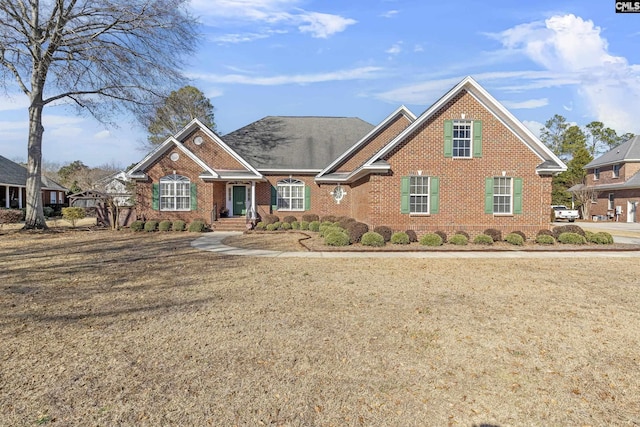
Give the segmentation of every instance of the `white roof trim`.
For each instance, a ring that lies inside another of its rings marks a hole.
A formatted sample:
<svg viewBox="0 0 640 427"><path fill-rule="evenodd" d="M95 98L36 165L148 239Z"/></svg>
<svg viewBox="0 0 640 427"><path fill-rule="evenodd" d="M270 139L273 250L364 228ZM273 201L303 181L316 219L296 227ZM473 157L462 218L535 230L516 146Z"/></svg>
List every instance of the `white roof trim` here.
<svg viewBox="0 0 640 427"><path fill-rule="evenodd" d="M262 168L258 170L263 173L276 174L293 174L297 173L304 174L316 174L321 171L318 169L288 169L266 168Z"/></svg>
<svg viewBox="0 0 640 427"><path fill-rule="evenodd" d="M410 122L414 122L417 118L408 108L402 105L394 111L368 133L352 146L329 165L318 174L318 178L326 174L348 157L359 149L360 147L373 138L385 127L398 117L402 115L408 118Z"/></svg>
<svg viewBox="0 0 640 427"><path fill-rule="evenodd" d="M387 154L408 136L412 133L448 102L456 96L461 90L465 89L489 111L497 118L503 122L510 130L542 160L552 160L562 167L562 170L566 170L566 165L529 130L502 105L471 77L467 76L459 83L437 101L422 114L415 121L368 161L365 165L369 166L374 162Z"/></svg>

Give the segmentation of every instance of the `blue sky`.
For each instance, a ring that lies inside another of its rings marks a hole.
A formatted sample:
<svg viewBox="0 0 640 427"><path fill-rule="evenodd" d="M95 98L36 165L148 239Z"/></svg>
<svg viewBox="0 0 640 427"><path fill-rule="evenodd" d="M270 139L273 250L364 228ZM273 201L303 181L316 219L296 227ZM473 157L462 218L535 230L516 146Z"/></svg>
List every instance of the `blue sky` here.
<svg viewBox="0 0 640 427"><path fill-rule="evenodd" d="M192 12L201 18L203 39L197 54L187 62L185 71L191 82L211 99L219 132L225 134L268 115L359 117L375 125L402 104L418 115L463 78L469 74L537 134L543 123L557 113L582 126L598 119L619 133L640 131L640 32L640 14L615 14L615 1L598 0L517 2L509 1L349 0L191 0ZM66 164L77 159L92 167L108 163L126 166L141 159L145 154L140 148L146 131L125 117L118 128L106 128L88 116L78 116L61 105L45 110L44 161ZM0 155L16 160L26 159L27 124L26 97L18 94L9 98L0 96Z"/></svg>

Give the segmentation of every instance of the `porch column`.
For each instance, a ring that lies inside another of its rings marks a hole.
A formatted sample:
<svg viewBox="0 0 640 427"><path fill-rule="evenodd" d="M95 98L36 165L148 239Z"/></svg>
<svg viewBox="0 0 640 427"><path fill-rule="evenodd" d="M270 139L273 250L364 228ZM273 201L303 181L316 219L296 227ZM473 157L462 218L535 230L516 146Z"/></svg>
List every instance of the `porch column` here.
<svg viewBox="0 0 640 427"><path fill-rule="evenodd" d="M10 194L9 190L9 186L8 184L5 188L5 206L6 208L10 208L10 199L9 201Z"/></svg>
<svg viewBox="0 0 640 427"><path fill-rule="evenodd" d="M256 215L256 206L255 189L255 185L256 185L255 181L251 181L251 208L252 214L251 219L254 220L257 218Z"/></svg>
<svg viewBox="0 0 640 427"><path fill-rule="evenodd" d="M18 188L18 203L19 209L22 209L23 207L22 189L20 188Z"/></svg>

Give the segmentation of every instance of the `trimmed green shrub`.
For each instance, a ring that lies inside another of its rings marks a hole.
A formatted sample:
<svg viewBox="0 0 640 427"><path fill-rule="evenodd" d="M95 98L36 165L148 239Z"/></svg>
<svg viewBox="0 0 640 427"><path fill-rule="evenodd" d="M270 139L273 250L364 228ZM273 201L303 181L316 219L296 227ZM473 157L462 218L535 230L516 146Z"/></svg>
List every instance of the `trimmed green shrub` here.
<svg viewBox="0 0 640 427"><path fill-rule="evenodd" d="M186 227L186 225L185 221L181 220L174 220L172 224L172 230L175 231L181 231L179 232L185 231Z"/></svg>
<svg viewBox="0 0 640 427"><path fill-rule="evenodd" d="M158 226L158 221L154 220L148 220L144 225L144 231L149 232L153 232L157 230Z"/></svg>
<svg viewBox="0 0 640 427"><path fill-rule="evenodd" d="M484 245L491 245L494 243L494 239L492 236L485 234L478 234L473 240L474 245L475 244Z"/></svg>
<svg viewBox="0 0 640 427"><path fill-rule="evenodd" d="M383 236L385 242L389 242L393 233L393 232L390 227L382 225L383 226L379 226L375 227L373 231Z"/></svg>
<svg viewBox="0 0 640 427"><path fill-rule="evenodd" d="M158 225L158 230L161 231L167 231L171 230L172 224L172 222L168 220L162 220Z"/></svg>
<svg viewBox="0 0 640 427"><path fill-rule="evenodd" d="M7 224L16 223L20 222L24 215L22 210L16 209L6 209L2 208L0 211L0 224Z"/></svg>
<svg viewBox="0 0 640 427"><path fill-rule="evenodd" d="M592 233L587 232L586 240L591 243L600 244L612 244L613 242L613 238L610 234L606 232L602 232Z"/></svg>
<svg viewBox="0 0 640 427"><path fill-rule="evenodd" d="M80 207L66 207L62 209L62 214L63 218L71 223L72 227L76 227L77 220L85 218L86 212L84 208Z"/></svg>
<svg viewBox="0 0 640 427"><path fill-rule="evenodd" d="M443 243L441 236L435 233L428 233L420 237L419 242L420 244L426 246L441 246Z"/></svg>
<svg viewBox="0 0 640 427"><path fill-rule="evenodd" d="M274 225L274 226L276 230L280 229L282 223L279 221L277 221L271 224Z"/></svg>
<svg viewBox="0 0 640 427"><path fill-rule="evenodd" d="M329 222L333 223L337 221L337 217L334 215L326 215L321 218L321 222L323 223L325 222Z"/></svg>
<svg viewBox="0 0 640 427"><path fill-rule="evenodd" d="M303 230L309 230L309 222L304 220L300 222L300 229Z"/></svg>
<svg viewBox="0 0 640 427"><path fill-rule="evenodd" d="M309 223L315 221L319 221L319 216L316 214L303 214L302 217L302 221L305 222Z"/></svg>
<svg viewBox="0 0 640 427"><path fill-rule="evenodd" d="M194 220L194 221L189 224L188 232L203 232L205 228L205 225L203 221Z"/></svg>
<svg viewBox="0 0 640 427"><path fill-rule="evenodd" d="M502 234L501 230L491 228L489 229L484 230L484 235L490 236L494 242L498 241L502 241ZM475 240L474 238L474 242L475 244Z"/></svg>
<svg viewBox="0 0 640 427"><path fill-rule="evenodd" d="M324 240L325 244L331 246L348 246L350 242L349 241L349 237L344 231L340 231L337 229L333 229L329 233L325 235Z"/></svg>
<svg viewBox="0 0 640 427"><path fill-rule="evenodd" d="M456 233L449 239L449 243L455 245L461 245L463 246L468 244L468 240L469 240L465 235L460 233Z"/></svg>
<svg viewBox="0 0 640 427"><path fill-rule="evenodd" d="M574 233L578 234L583 237L585 236L585 232L584 231L580 226L572 224L568 224L568 225L557 226L552 229L554 237L555 239L559 241L559 238L560 234L568 232L570 233Z"/></svg>
<svg viewBox="0 0 640 427"><path fill-rule="evenodd" d="M291 228L291 224L287 222L282 222L280 225L279 229L284 230L290 230Z"/></svg>
<svg viewBox="0 0 640 427"><path fill-rule="evenodd" d="M469 241L470 237L470 236L466 231L460 230L458 231L456 231L455 234L464 236L467 240L467 242Z"/></svg>
<svg viewBox="0 0 640 427"><path fill-rule="evenodd" d="M405 245L410 243L409 237L406 232L397 232L392 234L390 241L393 244L400 244Z"/></svg>
<svg viewBox="0 0 640 427"><path fill-rule="evenodd" d="M443 231L438 230L433 233L436 234L441 237L443 244L448 242L447 235L444 231Z"/></svg>
<svg viewBox="0 0 640 427"><path fill-rule="evenodd" d="M569 232L565 232L560 234L557 240L559 243L568 244L578 244L576 245L586 244L586 240L585 237L577 233Z"/></svg>
<svg viewBox="0 0 640 427"><path fill-rule="evenodd" d="M278 229L276 225L277 224L271 223L273 224L267 224L266 227L266 231L274 231Z"/></svg>
<svg viewBox="0 0 640 427"><path fill-rule="evenodd" d="M521 231L517 230L512 232L513 233L517 234L521 236L524 242L526 242L527 238L525 234Z"/></svg>
<svg viewBox="0 0 640 427"><path fill-rule="evenodd" d="M555 240L553 236L546 234L538 234L536 237L536 243L541 244L547 245L551 245L555 244Z"/></svg>
<svg viewBox="0 0 640 427"><path fill-rule="evenodd" d="M350 243L354 244L360 242L363 235L369 231L369 228L367 224L360 222L352 222L347 225L346 230L347 234L349 235Z"/></svg>
<svg viewBox="0 0 640 427"><path fill-rule="evenodd" d="M297 220L292 222L291 223L291 228L295 230L299 230L300 228L300 224Z"/></svg>
<svg viewBox="0 0 640 427"><path fill-rule="evenodd" d="M283 223L287 223L291 224L292 222L297 221L297 218L295 216L287 215L289 216L285 216L282 220Z"/></svg>
<svg viewBox="0 0 640 427"><path fill-rule="evenodd" d="M145 223L142 221L138 220L131 222L130 228L132 231L139 232L144 230Z"/></svg>
<svg viewBox="0 0 640 427"><path fill-rule="evenodd" d="M319 232L321 237L324 236L325 230L331 227L335 227L334 224L335 223L327 222L322 222L319 227Z"/></svg>
<svg viewBox="0 0 640 427"><path fill-rule="evenodd" d="M505 237L505 241L513 245L517 245L520 246L524 245L525 240L523 238L520 234L514 232L507 234Z"/></svg>
<svg viewBox="0 0 640 427"><path fill-rule="evenodd" d="M384 237L376 232L369 231L363 234L361 240L361 244L365 246L380 247L384 246L385 242Z"/></svg>
<svg viewBox="0 0 640 427"><path fill-rule="evenodd" d="M333 225L333 226L324 227L320 226L320 236L323 237L335 231L344 232L346 231L342 228L338 226Z"/></svg>
<svg viewBox="0 0 640 427"><path fill-rule="evenodd" d="M537 232L537 236L544 235L545 235L549 236L554 237L554 242L555 240L554 233L550 230L546 229L542 229Z"/></svg>
<svg viewBox="0 0 640 427"><path fill-rule="evenodd" d="M405 233L406 233L408 237L410 242L417 242L418 240L418 238L416 232L413 230L406 230Z"/></svg>
<svg viewBox="0 0 640 427"><path fill-rule="evenodd" d="M279 222L279 217L276 215L271 214L267 214L262 217L262 222L266 223L265 224L265 225L272 224L278 222Z"/></svg>
<svg viewBox="0 0 640 427"><path fill-rule="evenodd" d="M255 229L257 230L261 230L261 231L266 229L266 224L264 222L260 221L256 224Z"/></svg>
<svg viewBox="0 0 640 427"><path fill-rule="evenodd" d="M314 232L318 232L320 228L320 222L318 221L313 221L309 223L309 230Z"/></svg>
<svg viewBox="0 0 640 427"><path fill-rule="evenodd" d="M49 206L44 206L43 208L43 212L45 217L52 217L55 211L55 209Z"/></svg>

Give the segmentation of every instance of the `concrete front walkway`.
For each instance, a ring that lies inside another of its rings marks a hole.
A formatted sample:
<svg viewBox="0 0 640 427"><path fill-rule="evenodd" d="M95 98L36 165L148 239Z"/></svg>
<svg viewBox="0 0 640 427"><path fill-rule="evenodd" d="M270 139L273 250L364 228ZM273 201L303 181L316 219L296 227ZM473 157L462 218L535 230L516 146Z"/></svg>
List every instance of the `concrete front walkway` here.
<svg viewBox="0 0 640 427"><path fill-rule="evenodd" d="M303 258L433 258L455 258L459 259L490 258L512 259L517 258L547 259L570 258L591 258L595 257L612 258L640 258L640 251L527 251L498 251L494 252L472 251L431 251L409 252L405 251L389 252L352 252L348 251L340 252L291 252L237 248L225 245L221 242L228 236L241 235L241 232L210 232L190 243L193 248L225 255L238 256L274 257Z"/></svg>

